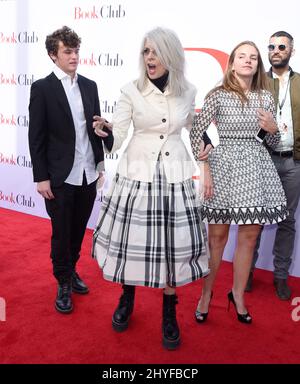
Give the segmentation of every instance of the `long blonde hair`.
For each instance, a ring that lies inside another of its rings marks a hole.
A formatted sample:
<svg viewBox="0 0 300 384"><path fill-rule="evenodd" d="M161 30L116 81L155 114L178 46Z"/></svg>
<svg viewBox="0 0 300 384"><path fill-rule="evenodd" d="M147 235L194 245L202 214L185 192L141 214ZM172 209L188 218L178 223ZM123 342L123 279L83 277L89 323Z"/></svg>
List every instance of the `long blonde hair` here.
<svg viewBox="0 0 300 384"><path fill-rule="evenodd" d="M257 70L253 77L251 85L251 91L257 92L260 95L261 91L267 89L267 78L266 73L262 59L259 50L254 42L250 41L243 41L236 46L231 53L228 60L227 68L224 75L223 80L221 85L213 89L209 94L213 93L216 89L223 89L227 91L236 93L241 100L243 104L248 102L248 99L240 83L236 77L232 68L236 53L239 48L244 45L249 45L255 48L257 52L258 58L258 63Z"/></svg>

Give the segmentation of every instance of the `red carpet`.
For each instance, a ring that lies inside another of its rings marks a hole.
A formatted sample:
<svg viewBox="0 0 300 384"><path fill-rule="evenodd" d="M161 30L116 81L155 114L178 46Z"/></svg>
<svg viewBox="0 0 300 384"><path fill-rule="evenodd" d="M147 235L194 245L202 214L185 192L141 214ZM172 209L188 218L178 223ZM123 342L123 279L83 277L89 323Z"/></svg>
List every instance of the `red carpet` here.
<svg viewBox="0 0 300 384"><path fill-rule="evenodd" d="M85 363L96 364L129 363L133 364L168 363L190 363L195 364L222 363L300 363L300 322L292 321L291 314L294 308L290 302L283 302L275 297L272 282L272 273L257 269L255 275L255 290L247 295L248 308L253 317L253 325L246 325L238 322L233 307L227 312L226 294L231 286L231 263L223 262L216 285L207 323L201 325L196 323L193 317L199 294L201 282L197 282L178 289L179 303L177 309L182 338L182 346L176 351L165 351L161 346L161 290L138 288L135 308L128 330L121 334L115 333L111 326L111 315L118 301L120 290L118 285L104 281L96 263L90 256L91 239L92 231L87 231L78 268L80 274L90 287L90 292L87 296L73 295L75 309L71 315L61 315L54 310L54 301L56 293L56 283L53 277L49 255L50 231L50 224L48 220L0 208L0 295L6 302L6 321L0 321L0 363L17 363L21 364L36 363ZM300 296L300 278L291 278L290 282L293 289L293 297Z"/></svg>

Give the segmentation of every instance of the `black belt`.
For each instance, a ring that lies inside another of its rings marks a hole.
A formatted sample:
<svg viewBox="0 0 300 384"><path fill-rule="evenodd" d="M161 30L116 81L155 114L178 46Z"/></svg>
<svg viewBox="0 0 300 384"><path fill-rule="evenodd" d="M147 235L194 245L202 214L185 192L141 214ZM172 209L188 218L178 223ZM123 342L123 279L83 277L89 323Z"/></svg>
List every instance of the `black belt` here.
<svg viewBox="0 0 300 384"><path fill-rule="evenodd" d="M276 156L285 157L292 157L293 155L293 151L272 151L271 154Z"/></svg>

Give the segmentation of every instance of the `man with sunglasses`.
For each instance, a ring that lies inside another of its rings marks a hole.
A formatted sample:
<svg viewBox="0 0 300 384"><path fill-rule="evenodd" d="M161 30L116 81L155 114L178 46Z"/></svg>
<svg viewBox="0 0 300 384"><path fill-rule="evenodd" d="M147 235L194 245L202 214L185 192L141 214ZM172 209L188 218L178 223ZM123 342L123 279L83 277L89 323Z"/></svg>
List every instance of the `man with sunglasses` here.
<svg viewBox="0 0 300 384"><path fill-rule="evenodd" d="M273 250L274 258L274 284L277 296L282 300L289 300L291 296L291 290L287 283L294 248L295 232L295 213L297 208L300 195L300 74L293 71L289 65L290 58L294 55L294 44L293 37L288 33L284 31L278 31L270 37L268 49L268 56L271 67L268 73L268 81L277 106L277 122L281 137L278 145L275 150L269 150L278 172L286 194L287 200L287 206L289 213L287 219L279 223L277 228ZM253 267L248 280L246 291L252 291L253 270L258 256L258 249L260 242L260 235L259 237L253 259Z"/></svg>

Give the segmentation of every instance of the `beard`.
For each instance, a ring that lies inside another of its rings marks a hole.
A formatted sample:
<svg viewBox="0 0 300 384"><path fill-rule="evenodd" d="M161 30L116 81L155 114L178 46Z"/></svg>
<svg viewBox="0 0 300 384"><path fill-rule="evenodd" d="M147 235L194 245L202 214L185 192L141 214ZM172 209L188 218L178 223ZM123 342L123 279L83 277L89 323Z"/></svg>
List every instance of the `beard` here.
<svg viewBox="0 0 300 384"><path fill-rule="evenodd" d="M287 56L287 57L282 59L279 61L272 62L274 58L270 58L269 56L269 61L271 65L275 68L286 68L284 67L288 66L291 56L292 52L290 52Z"/></svg>

